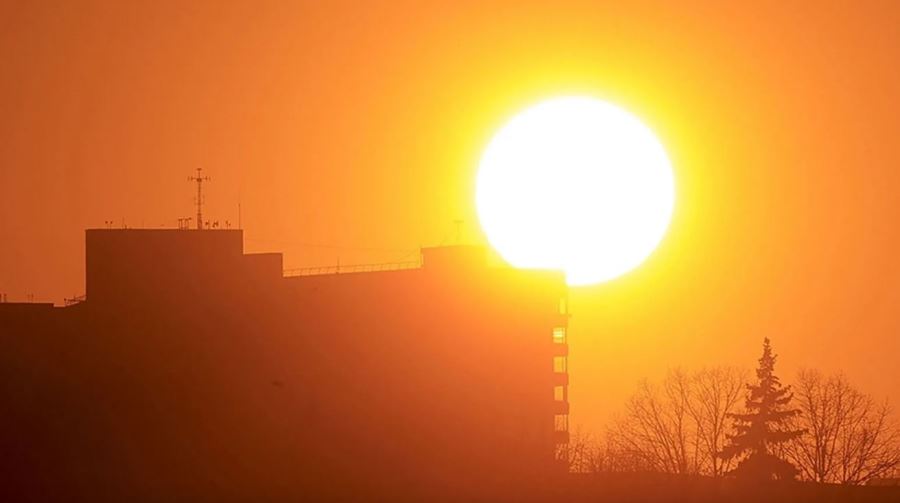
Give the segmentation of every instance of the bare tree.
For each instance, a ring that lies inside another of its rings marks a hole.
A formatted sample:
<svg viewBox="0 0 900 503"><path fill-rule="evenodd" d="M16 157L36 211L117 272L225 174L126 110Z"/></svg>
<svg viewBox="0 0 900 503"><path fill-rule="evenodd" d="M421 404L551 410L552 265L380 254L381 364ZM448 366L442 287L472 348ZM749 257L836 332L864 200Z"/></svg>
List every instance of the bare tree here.
<svg viewBox="0 0 900 503"><path fill-rule="evenodd" d="M570 436L570 440L565 449L564 455L571 473L593 474L653 471L642 459L635 457L633 453L621 450L608 436L601 436L584 433L581 428L576 428Z"/></svg>
<svg viewBox="0 0 900 503"><path fill-rule="evenodd" d="M671 370L659 387L644 380L627 403L624 415L615 421L609 432L609 451L617 461L627 460L630 465L664 473L722 475L730 467L729 462L718 457L731 424L730 414L736 412L742 396L746 372L731 368L719 367L689 373L679 369Z"/></svg>
<svg viewBox="0 0 900 503"><path fill-rule="evenodd" d="M696 431L699 448L701 472L716 477L722 476L733 467L735 459L725 459L718 455L724 447L733 422L731 414L737 411L744 394L745 384L748 378L748 371L732 367L713 367L703 369L695 373L692 378L692 399L688 402L690 406L689 411L696 425Z"/></svg>
<svg viewBox="0 0 900 503"><path fill-rule="evenodd" d="M671 370L660 384L642 381L627 402L623 413L613 421L604 439L576 433L570 446L570 466L573 471L585 473L638 471L723 476L733 469L737 458L727 459L716 455L722 451L734 426L732 415L739 411L748 375L747 371L729 367L712 367L689 373L679 369ZM801 436L778 446L774 454L798 466L802 479L828 483L863 484L871 480L891 477L900 472L900 426L893 421L890 408L851 386L843 375L823 376L819 371L807 370L800 373L794 386L794 405L802 413L790 419L789 429L804 432Z"/></svg>
<svg viewBox="0 0 900 503"><path fill-rule="evenodd" d="M800 468L802 477L811 481L850 484L862 484L871 479L886 476L900 467L900 429L891 419L891 411L886 403L878 403L872 397L856 390L842 374L827 376L816 370L803 370L798 375L795 387L795 400L803 414L796 419L797 426L807 432L786 446L786 454Z"/></svg>
<svg viewBox="0 0 900 503"><path fill-rule="evenodd" d="M585 433L581 428L577 428L571 433L569 441L566 447L566 455L570 472L592 474L608 471L606 456L604 450L600 441L593 435Z"/></svg>
<svg viewBox="0 0 900 503"><path fill-rule="evenodd" d="M609 437L615 449L640 460L640 464L647 466L650 470L667 473L688 473L694 462L689 456L692 451L688 448L689 440L685 426L687 416L686 409L676 396L673 401L674 386L669 382L673 380L671 372L662 389L645 380L640 383L637 390L626 403L625 415L618 419L609 433Z"/></svg>

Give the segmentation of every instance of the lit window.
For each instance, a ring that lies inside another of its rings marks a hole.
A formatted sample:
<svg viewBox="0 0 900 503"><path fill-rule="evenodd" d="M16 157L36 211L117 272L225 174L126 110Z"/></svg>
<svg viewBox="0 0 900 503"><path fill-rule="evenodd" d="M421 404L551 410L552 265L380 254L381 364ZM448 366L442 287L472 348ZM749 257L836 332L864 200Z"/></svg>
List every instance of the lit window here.
<svg viewBox="0 0 900 503"><path fill-rule="evenodd" d="M567 372L567 364L566 357L558 356L553 358L553 364L554 372L560 372L562 373Z"/></svg>
<svg viewBox="0 0 900 503"><path fill-rule="evenodd" d="M568 419L566 415L554 415L554 427L555 431L568 431Z"/></svg>
<svg viewBox="0 0 900 503"><path fill-rule="evenodd" d="M553 329L553 341L556 343L566 343L566 328L562 327L557 327Z"/></svg>
<svg viewBox="0 0 900 503"><path fill-rule="evenodd" d="M565 386L554 386L554 400L559 401L567 401Z"/></svg>

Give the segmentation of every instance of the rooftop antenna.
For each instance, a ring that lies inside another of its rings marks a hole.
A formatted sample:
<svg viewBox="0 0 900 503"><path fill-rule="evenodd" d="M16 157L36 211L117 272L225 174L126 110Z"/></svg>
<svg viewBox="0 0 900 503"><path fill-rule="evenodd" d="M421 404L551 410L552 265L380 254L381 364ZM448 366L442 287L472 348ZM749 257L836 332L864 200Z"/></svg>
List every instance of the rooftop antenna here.
<svg viewBox="0 0 900 503"><path fill-rule="evenodd" d="M197 194L196 198L197 210L197 230L203 230L202 206L203 204L202 193L202 185L204 181L210 181L210 177L202 175L202 167L196 168L197 174L198 175L189 177L189 181L193 181L197 183Z"/></svg>

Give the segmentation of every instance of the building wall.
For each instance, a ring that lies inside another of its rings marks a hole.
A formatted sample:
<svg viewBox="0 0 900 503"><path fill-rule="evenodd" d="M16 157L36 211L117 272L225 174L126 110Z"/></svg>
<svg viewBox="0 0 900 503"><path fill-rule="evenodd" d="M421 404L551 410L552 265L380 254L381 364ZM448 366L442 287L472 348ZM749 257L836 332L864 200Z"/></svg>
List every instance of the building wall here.
<svg viewBox="0 0 900 503"><path fill-rule="evenodd" d="M216 499L350 498L355 495L468 497L508 491L545 480L558 471L554 414L566 411L553 394L561 376L555 372L553 330L566 322L557 309L566 289L559 275L488 268L473 249L425 251L424 267L410 270L281 278L279 256L242 256L232 231L88 231L88 301L26 317L0 307L0 366L6 375L0 398L6 410L0 441L15 463L3 484L20 490L95 495L99 488L121 497Z"/></svg>

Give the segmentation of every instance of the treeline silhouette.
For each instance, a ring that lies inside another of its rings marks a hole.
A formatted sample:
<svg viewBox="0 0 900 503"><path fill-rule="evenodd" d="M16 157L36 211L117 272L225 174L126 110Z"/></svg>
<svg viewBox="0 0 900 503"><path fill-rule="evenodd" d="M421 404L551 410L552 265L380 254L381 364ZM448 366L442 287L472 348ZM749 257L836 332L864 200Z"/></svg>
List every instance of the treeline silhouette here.
<svg viewBox="0 0 900 503"><path fill-rule="evenodd" d="M854 387L843 374L826 375L817 370L807 369L799 371L791 385L782 386L774 372L775 358L767 338L755 377L741 368L719 366L690 371L679 368L670 370L660 383L643 380L626 402L622 411L602 433L589 434L578 429L572 434L570 442L560 453L574 473L620 478L633 474L724 478L756 482L764 480L796 480L814 483L853 485L897 485L900 474L900 428L887 402L878 400Z"/></svg>

